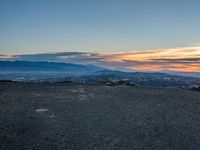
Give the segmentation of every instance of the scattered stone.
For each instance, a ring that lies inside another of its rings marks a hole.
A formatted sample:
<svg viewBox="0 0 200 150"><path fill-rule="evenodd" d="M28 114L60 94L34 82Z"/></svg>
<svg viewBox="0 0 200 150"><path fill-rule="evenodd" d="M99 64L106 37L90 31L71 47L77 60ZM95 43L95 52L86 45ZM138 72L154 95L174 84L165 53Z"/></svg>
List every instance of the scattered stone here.
<svg viewBox="0 0 200 150"><path fill-rule="evenodd" d="M37 109L34 111L38 113L43 112L47 112L49 110L47 109L41 108L42 109Z"/></svg>

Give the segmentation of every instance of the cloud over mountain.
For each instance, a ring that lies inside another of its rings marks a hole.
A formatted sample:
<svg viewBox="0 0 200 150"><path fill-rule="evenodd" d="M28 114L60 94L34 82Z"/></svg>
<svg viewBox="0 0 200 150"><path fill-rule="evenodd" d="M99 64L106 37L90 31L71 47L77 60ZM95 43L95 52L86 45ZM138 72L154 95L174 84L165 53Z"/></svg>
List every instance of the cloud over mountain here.
<svg viewBox="0 0 200 150"><path fill-rule="evenodd" d="M135 51L126 53L110 54L101 54L81 52L71 52L49 53L40 54L26 55L16 55L10 56L4 55L0 55L0 60L8 60L31 61L42 61L59 62L63 62L79 64L92 64L100 66L118 69L130 70L139 71L162 71L166 70L170 71L191 72L200 72L200 46L193 46L189 47L181 47L170 49L151 50L141 51Z"/></svg>

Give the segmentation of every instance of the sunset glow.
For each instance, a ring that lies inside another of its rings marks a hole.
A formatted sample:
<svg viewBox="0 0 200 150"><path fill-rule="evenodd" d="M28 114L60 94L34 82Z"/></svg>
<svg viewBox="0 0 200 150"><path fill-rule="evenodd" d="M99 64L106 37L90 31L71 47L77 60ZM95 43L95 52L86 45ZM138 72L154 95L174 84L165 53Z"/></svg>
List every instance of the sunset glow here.
<svg viewBox="0 0 200 150"><path fill-rule="evenodd" d="M135 51L124 53L104 54L80 52L72 52L50 53L37 54L25 55L1 55L0 60L23 60L30 61L28 60L39 61L51 61L71 63L82 64L89 64L117 69L137 71L167 71L190 72L200 72L200 46L191 46L189 47L181 47L168 49L150 50L139 51Z"/></svg>
<svg viewBox="0 0 200 150"><path fill-rule="evenodd" d="M146 51L140 51L132 52L128 53L114 54L107 56L107 60L110 62L115 62L119 64L123 64L129 66L125 68L127 68L131 70L154 71L169 70L175 71L188 72L200 72L200 48L199 46L196 46L192 47L183 47L171 49L152 50Z"/></svg>

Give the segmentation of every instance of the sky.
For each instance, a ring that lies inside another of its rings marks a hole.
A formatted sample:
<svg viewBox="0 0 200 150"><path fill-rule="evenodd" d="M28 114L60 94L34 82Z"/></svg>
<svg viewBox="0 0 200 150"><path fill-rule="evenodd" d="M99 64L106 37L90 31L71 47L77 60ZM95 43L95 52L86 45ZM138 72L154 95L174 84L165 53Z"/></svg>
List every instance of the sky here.
<svg viewBox="0 0 200 150"><path fill-rule="evenodd" d="M169 70L195 72L200 72L200 43L200 8L200 0L107 0L0 0L0 60L2 60L20 57L15 55L34 54L43 54L63 52L71 52L82 53L91 59L85 61L85 56L78 59L79 61L73 63L78 63L82 58L85 63L91 63L101 65L116 66L116 62L119 67L134 70ZM70 61L66 55L62 55L60 61ZM101 59L93 59L94 55L99 55Z"/></svg>

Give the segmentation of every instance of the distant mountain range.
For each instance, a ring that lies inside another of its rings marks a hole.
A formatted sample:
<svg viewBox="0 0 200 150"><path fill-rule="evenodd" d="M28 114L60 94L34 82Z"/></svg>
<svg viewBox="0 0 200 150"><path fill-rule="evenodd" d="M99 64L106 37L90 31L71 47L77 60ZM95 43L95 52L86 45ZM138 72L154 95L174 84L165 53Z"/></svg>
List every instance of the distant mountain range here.
<svg viewBox="0 0 200 150"><path fill-rule="evenodd" d="M103 69L103 68L92 65L83 65L67 63L53 62L40 62L22 61L0 61L0 72L59 72L72 73L70 74L77 73L89 73L98 71Z"/></svg>
<svg viewBox="0 0 200 150"><path fill-rule="evenodd" d="M159 73L131 72L127 72L112 70L107 69L93 65L85 65L68 63L52 62L42 62L20 61L0 61L0 80L24 81L45 82L63 82L68 81L76 83L105 83L110 81L119 82L124 80L138 85L145 86L156 86L161 87L176 86L180 86L196 84L200 84L200 78L191 77L187 77L163 73Z"/></svg>
<svg viewBox="0 0 200 150"><path fill-rule="evenodd" d="M142 62L138 63L137 61L129 61L125 60L121 61L115 60L112 59L113 55L104 55L96 53L78 52L59 52L55 53L45 53L38 54L16 55L1 55L0 53L0 61L11 61L32 62L37 62L35 63L37 64L27 64L29 65L34 67L36 66L42 65L37 63L38 62L43 62L43 67L42 71L48 71L53 70L54 72L64 70L64 73L65 72L69 72L72 68L69 68L70 62L73 66L73 64L77 64L86 65L85 67L79 66L73 68L77 68L79 69L78 73L81 73L82 67L84 71L88 71L88 66L87 64L92 64L97 66L91 66L89 65L89 70L94 67L96 71L96 67L99 66L108 68L112 68L113 70L128 71L128 72L139 71L137 68L138 64L140 67L144 64ZM169 59L162 59L150 60L151 64L149 64L150 66L155 63L156 64L162 63L159 61L163 61L166 67L162 68L159 69L158 72L167 73L167 74L184 76L193 77L199 77L200 79L200 73L199 71L193 72L187 72L188 69L183 70L182 72L178 71L176 71L176 67L174 68L170 68L170 64L166 65L171 61L176 64L184 64L184 65L189 67L191 63L195 63L197 68L198 64L199 58L186 58L184 59L171 60ZM58 66L50 63L46 65L47 62L55 62L60 63ZM30 72L31 68L30 66L30 69L24 68L23 67L18 70L25 70L23 71L29 70ZM63 70L63 64L68 64L68 67L65 66ZM36 70L42 70L37 67L36 67ZM8 70L8 67L7 67L3 70ZM148 62L144 63L148 66ZM16 68L12 68L11 70L15 69ZM2 69L0 67L0 72ZM146 69L149 71L152 71L150 70ZM131 68L131 70L128 69ZM56 66L55 68L53 67Z"/></svg>

